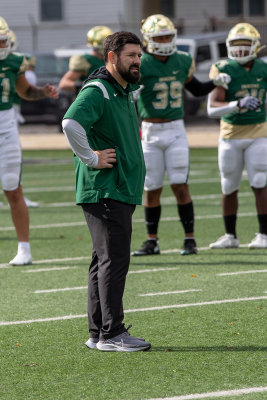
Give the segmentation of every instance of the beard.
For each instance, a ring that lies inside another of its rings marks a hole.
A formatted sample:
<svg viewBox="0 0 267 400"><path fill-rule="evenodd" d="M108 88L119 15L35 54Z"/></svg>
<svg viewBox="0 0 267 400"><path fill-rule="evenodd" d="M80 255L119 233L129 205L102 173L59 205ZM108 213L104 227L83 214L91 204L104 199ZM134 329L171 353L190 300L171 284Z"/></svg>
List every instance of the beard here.
<svg viewBox="0 0 267 400"><path fill-rule="evenodd" d="M118 58L117 65L116 64L117 70L117 71L126 82L131 83L137 83L140 79L140 75L139 68L140 68L139 64L132 64L127 68L125 68L122 64L120 60L120 58ZM134 67L134 71L133 69Z"/></svg>

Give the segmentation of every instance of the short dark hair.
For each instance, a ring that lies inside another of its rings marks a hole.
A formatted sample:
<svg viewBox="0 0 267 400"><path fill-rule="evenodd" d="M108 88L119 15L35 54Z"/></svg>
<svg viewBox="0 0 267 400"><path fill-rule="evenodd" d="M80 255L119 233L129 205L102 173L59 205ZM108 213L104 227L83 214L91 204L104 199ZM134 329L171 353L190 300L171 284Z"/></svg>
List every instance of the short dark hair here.
<svg viewBox="0 0 267 400"><path fill-rule="evenodd" d="M120 32L115 32L115 33L106 37L104 43L104 48L103 52L104 56L104 61L107 62L108 60L108 52L112 51L119 56L121 52L126 44L135 44L140 45L141 49L143 47L142 43L138 36L131 32L125 31L118 31Z"/></svg>

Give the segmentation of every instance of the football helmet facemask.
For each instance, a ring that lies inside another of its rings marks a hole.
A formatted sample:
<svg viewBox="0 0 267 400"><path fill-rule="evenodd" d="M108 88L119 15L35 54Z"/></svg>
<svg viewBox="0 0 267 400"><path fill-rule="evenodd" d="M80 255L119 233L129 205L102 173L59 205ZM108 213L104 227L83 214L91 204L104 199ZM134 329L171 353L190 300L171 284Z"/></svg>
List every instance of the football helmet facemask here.
<svg viewBox="0 0 267 400"><path fill-rule="evenodd" d="M143 43L146 48L147 52L156 55L167 56L171 55L177 51L176 42L177 35L177 31L174 26L171 20L167 17L163 15L159 14L155 14L150 16L144 20L142 22L141 32L143 37ZM170 36L171 38L170 42L164 43L159 43L154 40L155 37L159 37L162 36Z"/></svg>
<svg viewBox="0 0 267 400"><path fill-rule="evenodd" d="M98 52L103 53L104 41L106 37L113 34L113 32L109 27L105 26L95 26L88 31L87 35L87 39L88 45L94 47L92 48L98 51Z"/></svg>
<svg viewBox="0 0 267 400"><path fill-rule="evenodd" d="M253 59L257 58L257 54L261 48L260 37L258 30L249 23L239 23L230 30L226 42L228 58L236 61L240 64L245 64Z"/></svg>
<svg viewBox="0 0 267 400"><path fill-rule="evenodd" d="M4 19L5 18L0 17L0 41L5 41L6 43L6 47L2 48L0 48L0 60L4 60L8 55L10 51L10 40L9 29L8 25Z"/></svg>

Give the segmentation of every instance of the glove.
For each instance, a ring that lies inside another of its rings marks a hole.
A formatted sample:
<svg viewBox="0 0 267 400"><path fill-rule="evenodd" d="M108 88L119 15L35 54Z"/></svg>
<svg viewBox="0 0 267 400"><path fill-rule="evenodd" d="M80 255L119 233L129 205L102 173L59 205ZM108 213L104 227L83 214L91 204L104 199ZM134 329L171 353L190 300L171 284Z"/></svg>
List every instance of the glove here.
<svg viewBox="0 0 267 400"><path fill-rule="evenodd" d="M250 110L256 110L260 105L260 101L256 98L252 96L247 96L243 98L238 100L238 106L240 109L243 108Z"/></svg>
<svg viewBox="0 0 267 400"><path fill-rule="evenodd" d="M231 78L228 74L224 73L219 73L213 81L214 85L217 86L221 86L225 89L226 89L227 91L228 87L229 82L230 84Z"/></svg>

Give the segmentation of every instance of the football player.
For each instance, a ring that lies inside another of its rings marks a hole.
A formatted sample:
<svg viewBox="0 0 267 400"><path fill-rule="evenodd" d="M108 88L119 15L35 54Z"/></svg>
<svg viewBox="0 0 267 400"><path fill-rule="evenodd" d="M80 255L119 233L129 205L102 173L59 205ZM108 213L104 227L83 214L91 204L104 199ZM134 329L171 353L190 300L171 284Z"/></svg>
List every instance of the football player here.
<svg viewBox="0 0 267 400"><path fill-rule="evenodd" d="M95 26L88 31L87 36L87 45L92 48L92 54L74 55L70 57L69 64L69 69L61 79L59 84L59 88L63 90L72 91L77 93L81 87L83 82L87 76L95 70L105 65L104 61L103 50L104 39L109 35L113 33L109 27L105 26Z"/></svg>
<svg viewBox="0 0 267 400"><path fill-rule="evenodd" d="M32 56L25 56L28 62L28 68L25 72L25 76L28 82L33 85L36 85L37 83L36 75L34 73L31 69L32 69L36 62L36 58ZM24 124L25 120L20 110L21 110L21 100L20 96L16 93L14 97L13 107L15 112L15 117L18 124ZM18 45L17 37L13 30L9 29L10 41L10 49L11 53L13 53L17 51ZM24 197L25 202L28 208L32 207L34 208L39 206L39 203L33 201L28 198ZM33 73L35 78L35 79L32 78L31 73Z"/></svg>
<svg viewBox="0 0 267 400"><path fill-rule="evenodd" d="M148 17L143 21L141 31L145 48L145 52L142 57L141 68L141 78L140 82L142 89L137 100L139 115L142 120L142 143L146 166L145 191L145 217L147 233L147 239L139 250L134 251L131 255L138 256L156 254L160 253L158 241L158 228L161 212L160 196L162 192L165 169L167 172L170 184L176 199L178 211L185 235L182 255L197 254L197 248L194 236L194 214L193 205L188 186L189 164L189 152L183 118L184 114L184 88L188 90L195 96L202 96L207 94L218 85L223 85L227 88L228 76L220 74L213 80L203 83L194 78L195 65L191 54L177 51L176 42L176 30L170 19L163 15L159 14Z"/></svg>
<svg viewBox="0 0 267 400"><path fill-rule="evenodd" d="M23 55L15 54L10 52L10 34L8 25L4 19L0 16L0 122L0 140L1 144L0 149L0 177L4 193L8 201L10 207L12 219L15 227L18 240L18 249L17 254L9 263L13 265L23 265L32 263L32 258L29 240L29 213L23 195L21 183L21 164L22 160L20 142L13 104L16 91L19 95L27 100L36 100L47 97L58 98L57 88L48 84L43 87L34 86L29 84L25 77L25 71L27 68L27 61Z"/></svg>
<svg viewBox="0 0 267 400"><path fill-rule="evenodd" d="M261 59L257 58L261 48L260 35L256 28L247 23L239 23L230 30L226 43L228 52L228 59L217 63L211 67L210 76L213 80L221 72L229 74L231 81L227 90L221 87L215 88L208 99L208 114L212 117L221 117L219 147L218 157L222 192L222 208L225 230L226 234L210 245L210 248L220 248L239 247L239 242L236 232L236 225L238 205L238 193L244 167L246 167L249 182L255 197L259 228L259 232L249 245L249 248L267 248L267 190L266 186L267 174L267 129L265 105L265 100L267 88L267 66Z"/></svg>

